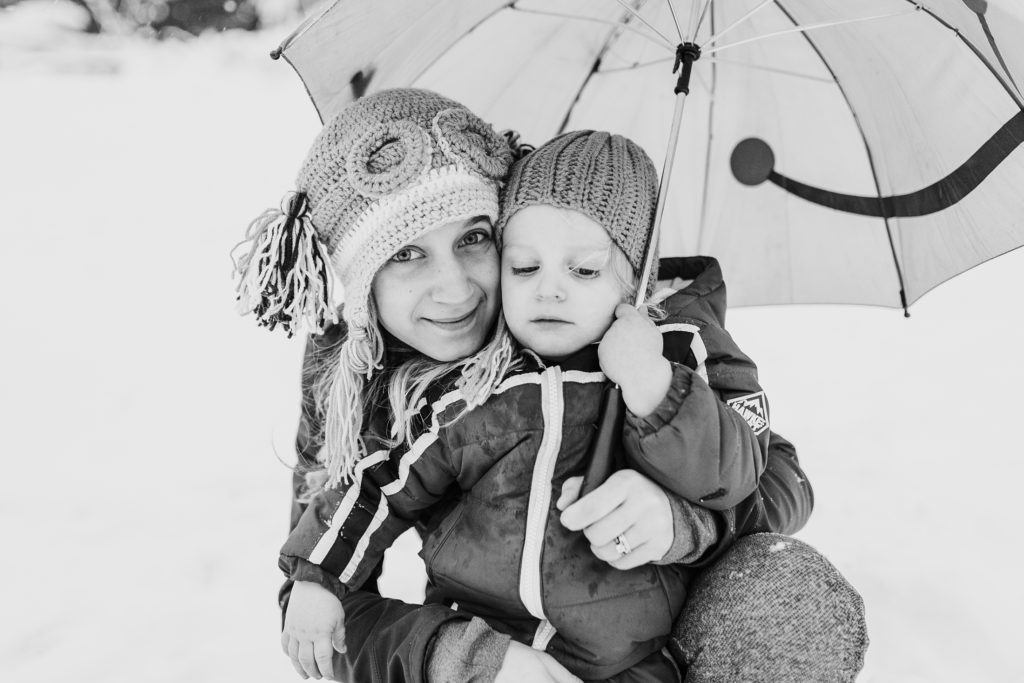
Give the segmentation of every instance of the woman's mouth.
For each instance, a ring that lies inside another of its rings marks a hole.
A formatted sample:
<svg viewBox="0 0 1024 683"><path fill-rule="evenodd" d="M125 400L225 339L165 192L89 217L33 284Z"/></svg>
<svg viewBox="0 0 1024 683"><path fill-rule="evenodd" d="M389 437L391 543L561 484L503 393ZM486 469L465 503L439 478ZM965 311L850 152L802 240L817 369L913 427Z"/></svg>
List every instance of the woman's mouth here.
<svg viewBox="0 0 1024 683"><path fill-rule="evenodd" d="M425 318L426 321L443 330L451 332L455 332L460 331L471 326L475 321L476 314L480 308L479 304L463 315L440 318Z"/></svg>

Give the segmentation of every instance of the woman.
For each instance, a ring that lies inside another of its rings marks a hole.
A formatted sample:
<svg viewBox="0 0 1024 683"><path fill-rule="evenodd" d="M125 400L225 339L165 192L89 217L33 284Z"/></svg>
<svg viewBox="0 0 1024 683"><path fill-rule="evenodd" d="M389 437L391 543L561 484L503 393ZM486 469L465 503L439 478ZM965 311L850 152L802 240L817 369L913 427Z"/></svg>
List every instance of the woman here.
<svg viewBox="0 0 1024 683"><path fill-rule="evenodd" d="M254 247L242 267L261 287L241 288L242 299L270 325L305 319L320 324L331 314L323 274L327 261L308 235L312 225L342 277L348 305L343 314L349 333L345 339L340 325L310 342L303 422L298 442L304 463L312 463L323 442L318 415L327 414L328 444L340 444L351 454L361 447L352 424L338 426L339 415L364 415L371 426L378 408L397 416L407 415L401 400L417 392L391 388L389 400L383 399L385 384L372 382L373 375L397 377L411 354L430 365L459 366L482 402L494 386L493 359L503 358L501 328L492 335L497 314L497 251L475 247L469 260L458 229L449 254L421 281L410 283L404 294L427 302L424 327L408 340L412 350L379 333L367 293L377 268L421 235L484 216L494 220L491 182L501 177L507 164L491 133L456 103L431 101L437 112L432 131L440 150L424 146L425 134L406 125L408 111L437 96L411 91L391 91L356 103L349 126L337 129L355 139L338 141L338 149L350 152L344 162L345 176L358 191L339 199L337 169L321 178L323 159L308 158L299 179L300 200L290 203L286 215L269 216L255 225ZM502 638L483 624L440 605L410 606L363 591L346 596L347 658L341 663L345 680L461 680L477 674L498 680L512 674L540 680L572 680L571 676L547 655ZM717 544L701 558L707 564L723 551L738 533L765 529L790 532L804 524L812 499L789 444L776 439L759 492L719 518ZM603 520L609 501L621 502L619 522L640 530L652 540L631 562L660 561L686 524L673 523L673 512L685 515L685 501L674 501L637 473L620 472L577 506L585 528ZM359 389L326 393L334 404L324 413L312 398L322 358L331 359L334 385ZM289 652L301 672L333 674L331 663L312 661L312 653ZM328 475L334 483L349 474L353 462L329 458ZM443 519L447 508L442 504L428 517L421 530L430 530ZM450 316L470 303L470 324ZM393 431L401 438L402 418L387 419ZM268 249L283 244L293 252L283 256ZM290 264L288 278L273 271L282 263ZM382 235L389 237L380 248L369 246ZM282 593L282 607L287 605L288 587ZM738 651L745 651L753 643L742 642Z"/></svg>

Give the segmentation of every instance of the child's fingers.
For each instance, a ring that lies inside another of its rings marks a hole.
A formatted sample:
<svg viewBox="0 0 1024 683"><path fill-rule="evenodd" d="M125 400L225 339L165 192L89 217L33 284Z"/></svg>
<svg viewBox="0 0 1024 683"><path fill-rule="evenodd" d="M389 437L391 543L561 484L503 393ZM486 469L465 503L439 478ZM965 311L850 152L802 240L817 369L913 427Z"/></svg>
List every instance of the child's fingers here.
<svg viewBox="0 0 1024 683"><path fill-rule="evenodd" d="M345 643L345 631L343 626L339 626L332 635L332 647L339 653L344 653L347 651L347 647Z"/></svg>
<svg viewBox="0 0 1024 683"><path fill-rule="evenodd" d="M640 318L640 312L633 306L627 303L621 303L616 306L614 313L616 319L634 317Z"/></svg>
<svg viewBox="0 0 1024 683"><path fill-rule="evenodd" d="M301 678L306 679L309 677L304 670L300 661L299 660L299 641L291 637L289 641L287 653L294 668Z"/></svg>
<svg viewBox="0 0 1024 683"><path fill-rule="evenodd" d="M556 508L562 511L577 500L582 486L583 480L583 476L569 477L563 484L560 496L556 502Z"/></svg>
<svg viewBox="0 0 1024 683"><path fill-rule="evenodd" d="M313 641L305 640L299 644L298 653L298 658L302 668L307 675L315 679L321 678L314 652Z"/></svg>
<svg viewBox="0 0 1024 683"><path fill-rule="evenodd" d="M325 678L329 680L334 680L333 661L333 657L335 649L331 639L323 638L314 642L314 657L320 674Z"/></svg>
<svg viewBox="0 0 1024 683"><path fill-rule="evenodd" d="M555 683L582 683L582 681L562 666L551 656L542 657L542 662L547 672Z"/></svg>

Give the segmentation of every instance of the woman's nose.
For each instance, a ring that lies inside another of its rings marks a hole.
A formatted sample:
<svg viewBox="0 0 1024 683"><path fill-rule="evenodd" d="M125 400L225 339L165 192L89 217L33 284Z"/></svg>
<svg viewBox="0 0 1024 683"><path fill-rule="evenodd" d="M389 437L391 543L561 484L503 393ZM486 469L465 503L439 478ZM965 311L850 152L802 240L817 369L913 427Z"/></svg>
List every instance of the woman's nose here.
<svg viewBox="0 0 1024 683"><path fill-rule="evenodd" d="M432 273L431 295L434 301L445 304L459 304L468 300L473 295L473 285L465 266L457 259L446 259L437 263Z"/></svg>

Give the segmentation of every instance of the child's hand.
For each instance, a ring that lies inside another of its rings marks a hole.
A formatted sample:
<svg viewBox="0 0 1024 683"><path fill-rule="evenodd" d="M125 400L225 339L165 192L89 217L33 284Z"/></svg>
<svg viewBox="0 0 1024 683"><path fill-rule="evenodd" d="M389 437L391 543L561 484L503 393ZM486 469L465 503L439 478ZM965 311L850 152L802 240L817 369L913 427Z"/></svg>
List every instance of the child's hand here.
<svg viewBox="0 0 1024 683"><path fill-rule="evenodd" d="M293 586L287 608L281 640L282 649L291 659L296 670L303 679L309 678L334 680L333 659L335 650L341 653L345 652L344 635L344 611L340 602L334 594L317 584L303 581L296 581Z"/></svg>
<svg viewBox="0 0 1024 683"><path fill-rule="evenodd" d="M651 413L665 397L671 383L672 373L671 364L662 355L663 343L661 334L652 322L629 304L622 303L615 310L615 320L602 339L598 348L600 366L606 376L621 387L626 406L637 416L644 417Z"/></svg>
<svg viewBox="0 0 1024 683"><path fill-rule="evenodd" d="M573 675L550 655L532 648L516 641L511 641L498 674L494 679L495 683L518 683L522 681L529 681L535 683L581 683L580 679Z"/></svg>

